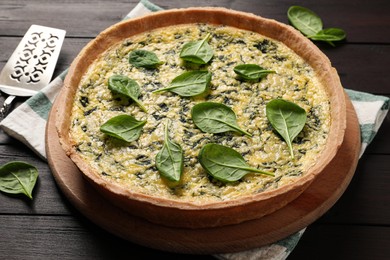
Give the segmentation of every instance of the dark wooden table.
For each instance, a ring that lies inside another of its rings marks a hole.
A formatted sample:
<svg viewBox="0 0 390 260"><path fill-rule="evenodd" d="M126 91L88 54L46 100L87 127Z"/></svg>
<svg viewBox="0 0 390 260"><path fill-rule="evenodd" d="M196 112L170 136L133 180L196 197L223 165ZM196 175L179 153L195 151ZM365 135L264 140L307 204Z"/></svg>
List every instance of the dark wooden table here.
<svg viewBox="0 0 390 260"><path fill-rule="evenodd" d="M151 258L166 257L192 259L212 259L212 256L188 255L181 255L163 252L127 242L107 232L94 224L75 209L66 199L56 184L47 164L21 143L0 132L0 165L13 160L21 160L31 163L39 169L40 177L34 191L34 200L30 201L0 193L0 259L92 259ZM307 228L301 240L288 259L390 259L390 140L388 136L390 129L390 116L387 116L375 139L360 160L355 174L351 183L339 201L323 216ZM329 57L333 64L338 70L345 88L390 96L390 0L344 0L288 1L276 0L242 1L225 0L213 1L172 0L168 1L156 0L154 2L164 8L199 6L223 6L238 10L250 12L287 23L286 11L290 5L302 5L316 11L323 19L325 27L342 27L347 33L347 40L334 48L324 44L317 44ZM75 0L61 1L31 0L1 0L0 5L0 69L2 68L31 24L36 24L64 29L67 33L55 72L55 76L68 67L82 47L102 30L118 21L138 3L133 0ZM21 98L17 99L19 103L25 101Z"/></svg>

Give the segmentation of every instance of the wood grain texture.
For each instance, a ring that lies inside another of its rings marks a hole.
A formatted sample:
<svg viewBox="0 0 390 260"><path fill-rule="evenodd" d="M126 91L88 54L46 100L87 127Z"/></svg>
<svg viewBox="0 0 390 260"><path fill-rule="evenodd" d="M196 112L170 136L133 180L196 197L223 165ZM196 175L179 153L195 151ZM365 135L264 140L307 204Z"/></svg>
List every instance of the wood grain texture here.
<svg viewBox="0 0 390 260"><path fill-rule="evenodd" d="M0 230L7 230L0 238L0 253L2 259L23 259L27 260L46 259L92 260L103 259L165 259L208 260L217 259L210 255L174 254L137 245L117 237L101 229L75 213L73 216L17 216L10 220L8 216L0 216ZM373 227L359 226L323 225L313 225L307 230L299 243L288 259L316 259L320 260L337 259L352 259L356 260L379 259L387 259L383 256L390 256L389 237L390 228L378 226ZM346 240L351 242L344 246Z"/></svg>
<svg viewBox="0 0 390 260"><path fill-rule="evenodd" d="M314 259L318 260L341 259L367 260L368 259L387 259L390 254L390 241L389 236L390 230L390 226L363 226L325 225L321 225L311 226L307 231L300 242L289 257L288 259ZM350 241L346 245L345 241Z"/></svg>
<svg viewBox="0 0 390 260"><path fill-rule="evenodd" d="M371 43L385 43L390 42L390 29L384 21L388 22L390 10L387 0L376 0L374 5L369 1L361 1L347 0L330 2L326 0L289 2L290 1L280 1L276 3L272 0L255 1L249 0L236 1L228 0L201 1L155 0L154 3L166 9L175 7L182 8L196 6L222 6L241 11L250 12L287 23L286 13L290 5L303 5L315 11L322 18L325 27L342 27L348 34L348 42ZM4 0L0 12L2 18L2 25L0 35L23 35L29 26L31 19L37 24L51 26L67 30L69 37L94 37L103 29L116 22L126 15L131 8L135 6L138 1L115 1L105 0L79 1L73 0L69 1L21 0ZM370 23L364 22L369 15ZM65 16L71 14L74 20ZM20 19L20 17L29 17L29 19Z"/></svg>
<svg viewBox="0 0 390 260"><path fill-rule="evenodd" d="M8 230L0 236L0 251L1 259L23 259L27 260L46 259L92 260L103 259L158 259L164 259L168 258L179 259L202 259L206 260L215 258L209 255L204 255L174 254L145 247L130 243L105 231L84 219L83 216L78 216L76 211L73 216L68 216L58 215L54 216L46 215L37 217L31 216L17 216L11 219L7 216L0 216L0 230Z"/></svg>
<svg viewBox="0 0 390 260"><path fill-rule="evenodd" d="M51 259L55 258L70 259L153 259L161 257L170 257L174 259L216 259L208 255L188 255L174 254L135 245L106 232L86 218L70 204L56 184L46 163L42 161L24 145L0 132L0 164L14 159L23 160L38 166L41 175L39 179L33 202L0 193L0 259ZM339 201L317 221L310 225L288 260L303 259L389 259L390 229L390 199L388 193L390 170L389 164L390 158L390 115L388 115L381 128L358 165L352 181ZM313 9L323 18L325 27L337 26L347 30L347 40L335 48L322 44L318 45L328 56L340 73L342 84L347 88L390 96L390 74L388 70L390 59L390 2L386 0L320 0L316 1L302 0L294 2L282 0L243 1L231 0L201 1L180 0L155 0L154 2L165 8L213 5L222 6L263 15L287 23L286 11L289 5L294 4L305 6ZM139 2L135 0L69 0L65 1L53 0L1 0L0 5L0 70L16 47L21 38L31 24L38 24L56 27L67 30L67 36L63 46L55 73L57 75L67 68L80 49L103 29L118 21L125 14Z"/></svg>

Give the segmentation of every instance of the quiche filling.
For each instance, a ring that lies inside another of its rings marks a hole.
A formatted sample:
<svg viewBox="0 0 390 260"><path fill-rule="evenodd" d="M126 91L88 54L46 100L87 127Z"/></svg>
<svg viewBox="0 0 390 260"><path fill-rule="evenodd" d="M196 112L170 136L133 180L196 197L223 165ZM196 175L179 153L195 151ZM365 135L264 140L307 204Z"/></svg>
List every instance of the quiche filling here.
<svg viewBox="0 0 390 260"><path fill-rule="evenodd" d="M316 161L326 142L330 125L330 108L327 94L312 68L301 58L285 45L256 33L226 26L205 24L187 24L158 29L131 37L113 46L101 55L90 67L82 79L76 94L72 110L70 137L79 155L103 178L110 182L114 182L131 191L172 200L199 203L225 201L273 189L292 182L303 175ZM239 180L231 183L223 183L213 178L204 170L198 161L198 155L201 148L208 143L214 143L230 147L239 152L250 166L271 172L274 176L249 173ZM294 159L291 158L286 142L275 131L266 117L265 106L269 101L280 98L296 103L307 112L307 120L303 129L293 142ZM191 118L191 110L194 105L205 101L222 103L230 108L236 113L238 126L252 135L250 136L234 132L212 134L203 132L195 126ZM161 176L155 165L155 159L164 142L164 124L170 119L169 136L172 141L181 145L184 152L184 165L180 182L170 182ZM172 92L152 93L157 90L168 86L174 78L183 73L192 70L206 70L212 73L211 83L205 93L192 97L182 97ZM109 119L122 114L130 115L139 120L147 120L137 141L126 142L115 139L101 132L100 127ZM214 53L212 60L207 65L197 65L182 61L179 55L184 44L203 39L207 34L211 35L208 42ZM107 86L109 78L114 75L124 75L136 81L140 87L139 99L146 108L147 113L129 99L112 93ZM275 71L258 81L244 81L238 78L233 69L240 64L257 64L265 69ZM129 63L129 52L141 49L155 53L162 63L155 68L135 67Z"/></svg>

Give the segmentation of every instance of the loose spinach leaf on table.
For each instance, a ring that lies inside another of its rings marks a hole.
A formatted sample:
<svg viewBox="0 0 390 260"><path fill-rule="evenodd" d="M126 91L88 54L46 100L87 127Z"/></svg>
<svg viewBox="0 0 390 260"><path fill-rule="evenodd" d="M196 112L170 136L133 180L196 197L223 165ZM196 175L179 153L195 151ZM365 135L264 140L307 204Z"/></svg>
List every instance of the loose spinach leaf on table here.
<svg viewBox="0 0 390 260"><path fill-rule="evenodd" d="M255 173L259 173L271 176L274 176L274 174L270 172L265 171L255 168L249 166L244 159L240 153L233 149L222 145L210 143L203 146L201 150L198 157L199 161L202 166L210 175L219 180L223 182L233 182L239 180L247 174L252 172Z"/></svg>
<svg viewBox="0 0 390 260"><path fill-rule="evenodd" d="M323 24L321 19L317 14L310 10L304 7L298 6L291 6L288 10L288 18L291 24L297 29L307 36L315 35L316 34L323 29Z"/></svg>
<svg viewBox="0 0 390 260"><path fill-rule="evenodd" d="M208 43L208 39L209 40L211 36L210 32L206 37L201 40L197 41L192 41L185 44L182 49L180 53L180 58L184 59L183 60L191 62L197 64L207 64L212 58L214 54L212 49Z"/></svg>
<svg viewBox="0 0 390 260"><path fill-rule="evenodd" d="M152 52L144 50L133 50L129 55L129 63L136 67L153 68L154 68L163 63L164 62L160 61L156 54Z"/></svg>
<svg viewBox="0 0 390 260"><path fill-rule="evenodd" d="M299 6L292 6L288 9L287 13L289 21L294 27L300 31L306 36L312 40L323 41L327 42L333 46L334 46L334 41L340 41L346 38L346 34L345 31L339 28L333 28L323 29L323 24L321 18L315 13L307 8Z"/></svg>
<svg viewBox="0 0 390 260"><path fill-rule="evenodd" d="M123 75L112 75L108 80L108 88L114 93L123 95L130 98L145 112L147 112L146 108L145 107L138 99L138 98L140 94L140 88L136 81L133 80Z"/></svg>
<svg viewBox="0 0 390 260"><path fill-rule="evenodd" d="M170 140L169 136L168 127L168 123L165 126L165 131L164 144L162 149L158 153L155 160L157 169L158 169L162 176L166 178L171 181L177 182L180 180L183 169L183 164L184 158L183 151L180 145Z"/></svg>
<svg viewBox="0 0 390 260"><path fill-rule="evenodd" d="M18 161L14 161L6 164L0 167L0 190L6 193L15 194L25 194L28 198L32 199L32 192L37 180L38 176L38 172L37 168L27 163Z"/></svg>
<svg viewBox="0 0 390 260"><path fill-rule="evenodd" d="M225 105L220 103L210 102L202 102L194 106L191 111L192 119L194 123L198 128L204 132L211 133L220 133L229 131L233 131L250 136L251 134L241 129L238 125L236 116L233 110Z"/></svg>
<svg viewBox="0 0 390 260"><path fill-rule="evenodd" d="M138 139L140 137L143 126L146 124L146 120L144 121L140 121L136 119L132 116L123 114L125 115L119 115L108 120L100 127L100 131L108 135L113 137L127 142L131 142Z"/></svg>
<svg viewBox="0 0 390 260"><path fill-rule="evenodd" d="M334 46L333 41L340 41L346 38L346 35L344 30L337 28L327 28L329 29L324 29L318 32L316 35L309 36L307 37L313 40L324 41L325 41Z"/></svg>
<svg viewBox="0 0 390 260"><path fill-rule="evenodd" d="M245 80L252 81L256 81L266 76L271 73L275 73L275 71L271 70L267 70L255 64L242 64L234 67L234 72L241 78Z"/></svg>
<svg viewBox="0 0 390 260"><path fill-rule="evenodd" d="M281 99L276 99L269 102L266 106L266 115L268 119L273 127L283 138L286 142L289 148L292 160L294 159L294 155L292 146L292 142L295 138L302 130L306 122L306 111L295 103Z"/></svg>
<svg viewBox="0 0 390 260"><path fill-rule="evenodd" d="M162 92L167 91L173 92L179 95L184 97L195 96L200 94L204 92L209 85L211 80L211 76L212 76L211 72L205 71L189 71L185 72L173 79L169 87L164 88L154 91L154 93L158 93Z"/></svg>

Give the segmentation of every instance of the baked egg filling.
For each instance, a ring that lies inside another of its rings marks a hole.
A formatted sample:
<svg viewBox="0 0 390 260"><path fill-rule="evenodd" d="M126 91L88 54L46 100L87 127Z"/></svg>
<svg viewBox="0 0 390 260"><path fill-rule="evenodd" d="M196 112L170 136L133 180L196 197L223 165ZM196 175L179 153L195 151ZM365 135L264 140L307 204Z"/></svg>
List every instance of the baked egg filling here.
<svg viewBox="0 0 390 260"><path fill-rule="evenodd" d="M158 29L133 36L111 47L93 62L82 79L76 94L72 110L70 136L76 151L94 171L107 181L114 182L131 191L172 200L199 203L225 201L277 188L292 182L301 177L316 162L326 143L331 122L329 98L322 84L309 64L282 43L253 32L226 26L205 24L187 24ZM198 155L201 148L208 143L215 143L230 147L239 152L250 166L274 173L274 177L250 173L238 181L230 183L224 183L214 179L204 170L198 161ZM292 160L286 143L271 125L266 116L265 107L269 101L280 98L296 103L307 112L307 120L303 129L293 142L294 158ZM214 134L203 132L195 126L191 118L191 110L194 105L204 101L221 103L229 107L236 113L238 126L252 135L250 136L234 132ZM171 123L169 129L169 137L176 143L180 144L184 152L184 169L179 183L170 182L161 176L155 165L155 159L164 142L164 125L168 118ZM171 92L153 93L153 91L169 86L173 79L184 72L193 70L207 70L212 73L211 84L203 94L192 97L183 97ZM142 130L141 136L136 141L126 142L115 139L100 131L101 125L109 119L122 114L131 115L137 119L147 121ZM179 54L184 44L202 39L208 34L212 35L208 42L214 53L212 60L204 65L191 64L182 60ZM147 113L129 99L115 94L107 88L108 80L112 75L124 75L136 81L140 87L139 99L146 108ZM238 64L257 64L265 69L276 71L257 81L242 81L233 70ZM155 53L162 63L155 68L136 67L129 63L129 52L142 49Z"/></svg>

